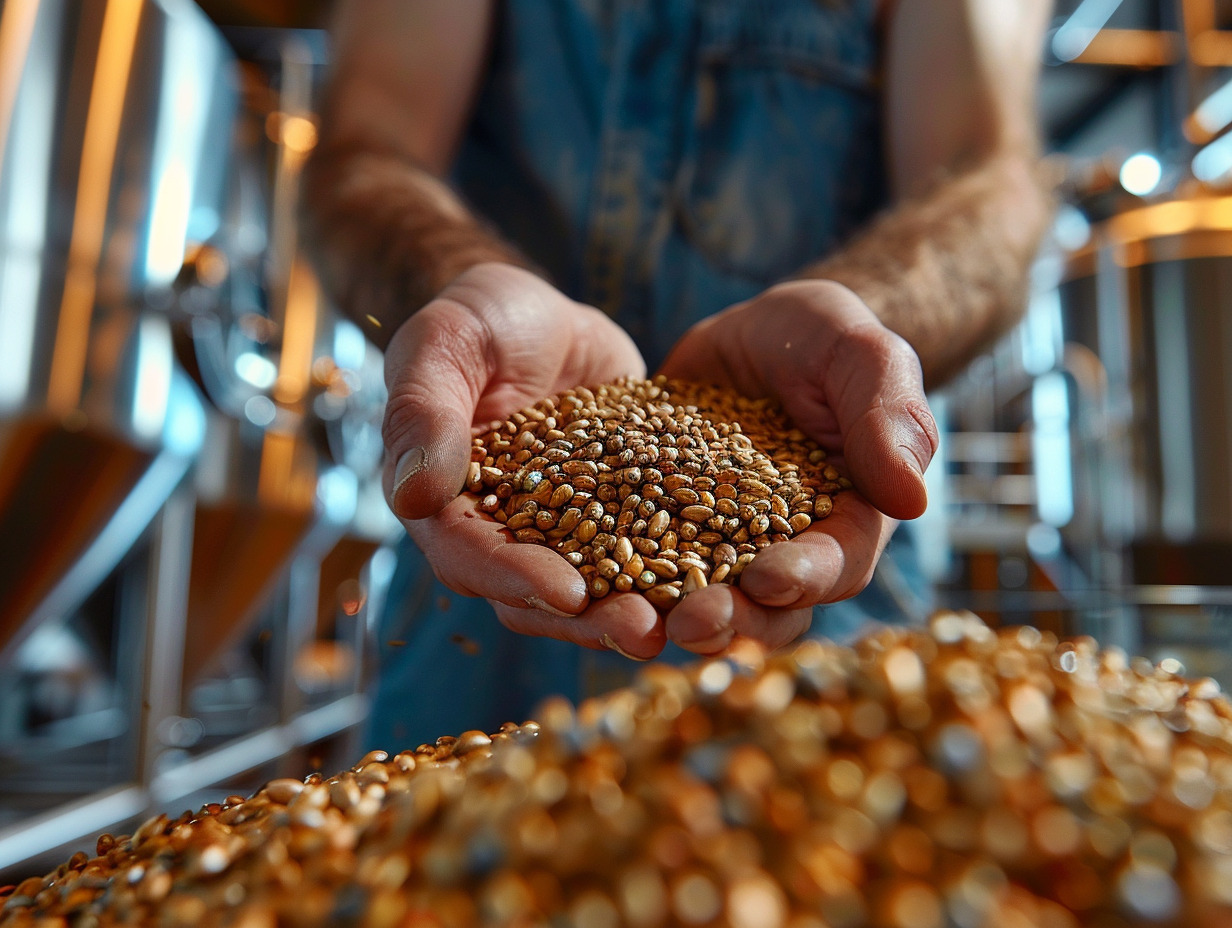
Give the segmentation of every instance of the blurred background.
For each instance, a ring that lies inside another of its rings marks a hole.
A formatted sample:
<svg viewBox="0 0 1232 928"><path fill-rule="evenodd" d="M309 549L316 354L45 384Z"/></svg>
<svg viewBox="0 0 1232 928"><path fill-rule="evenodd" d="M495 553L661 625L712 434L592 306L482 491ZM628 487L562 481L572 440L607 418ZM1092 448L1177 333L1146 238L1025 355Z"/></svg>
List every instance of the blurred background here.
<svg viewBox="0 0 1232 928"><path fill-rule="evenodd" d="M297 243L298 172L316 140L315 107L328 53L325 0L10 0L0 3L0 883L57 861L86 836L253 789L270 776L349 766L366 712L375 616L393 567L390 546L400 529L386 510L379 483L384 392L380 354L326 303ZM1064 200L1036 269L1034 293L1023 325L933 402L945 429L922 545L945 604L974 610L993 624L1026 622L1064 634L1082 634L1232 685L1232 99L1232 0L1060 0L1042 58L1041 123Z"/></svg>

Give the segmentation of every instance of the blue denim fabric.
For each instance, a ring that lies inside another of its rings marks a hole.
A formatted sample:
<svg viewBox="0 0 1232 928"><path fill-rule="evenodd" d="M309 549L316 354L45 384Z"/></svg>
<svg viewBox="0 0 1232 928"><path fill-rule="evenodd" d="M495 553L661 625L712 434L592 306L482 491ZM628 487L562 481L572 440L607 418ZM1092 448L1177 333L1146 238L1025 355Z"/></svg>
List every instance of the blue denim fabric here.
<svg viewBox="0 0 1232 928"><path fill-rule="evenodd" d="M515 0L504 4L490 74L454 174L460 190L572 296L606 310L638 341L652 370L690 324L756 293L833 249L886 201L873 0L580 0Z"/></svg>
<svg viewBox="0 0 1232 928"><path fill-rule="evenodd" d="M874 0L509 0L502 5L490 70L455 169L455 182L469 202L537 262L567 294L605 309L635 338L652 371L683 332L699 319L749 297L837 246L885 202ZM421 555L407 542L381 630L381 669L369 746L398 747L470 728L492 729L507 720L523 721L543 695L557 692L575 700L625 683L637 665L613 654L512 634L499 625L485 602L457 596L438 583ZM909 537L900 529L871 587L854 600L816 611L812 633L842 639L872 621L922 617L924 584L914 566ZM692 656L671 647L663 659L682 661Z"/></svg>

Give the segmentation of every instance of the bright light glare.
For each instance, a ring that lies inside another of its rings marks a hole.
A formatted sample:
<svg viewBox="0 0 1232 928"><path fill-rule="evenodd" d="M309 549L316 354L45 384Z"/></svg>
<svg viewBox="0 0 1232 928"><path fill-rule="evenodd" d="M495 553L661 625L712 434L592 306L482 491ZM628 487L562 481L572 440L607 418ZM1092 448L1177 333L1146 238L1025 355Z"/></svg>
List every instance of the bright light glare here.
<svg viewBox="0 0 1232 928"><path fill-rule="evenodd" d="M305 117L299 116L291 116L283 120L281 136L284 143L293 151L300 153L306 153L316 146L317 138L317 131L315 125Z"/></svg>
<svg viewBox="0 0 1232 928"><path fill-rule="evenodd" d="M26 402L37 336L38 302L43 273L39 258L47 236L47 205L51 200L52 143L56 136L54 56L30 54L24 64L26 72L5 82L17 93L8 126L0 126L0 158L8 181L7 202L0 229L4 244L3 270L0 274L0 384L0 408L16 408ZM9 4L2 11L11 24L20 19L35 30L33 47L49 35L39 36L36 22L37 4L24 12L19 5ZM5 64L20 68L24 52Z"/></svg>
<svg viewBox="0 0 1232 928"><path fill-rule="evenodd" d="M1090 241L1091 235L1090 222L1080 209L1066 203L1058 209L1054 221L1053 235L1059 246L1068 251L1075 251L1084 246Z"/></svg>
<svg viewBox="0 0 1232 928"><path fill-rule="evenodd" d="M277 407L267 396L261 395L249 397L244 406L244 412L248 420L259 427L264 428L272 424L277 416Z"/></svg>
<svg viewBox="0 0 1232 928"><path fill-rule="evenodd" d="M1072 61L1079 57L1121 4L1121 0L1083 0L1066 22L1057 29L1052 38L1052 50L1060 61Z"/></svg>
<svg viewBox="0 0 1232 928"><path fill-rule="evenodd" d="M1162 166L1157 158L1147 153L1138 153L1128 158L1122 165L1119 176L1120 182L1124 189L1137 196L1146 196L1156 189L1162 177Z"/></svg>
<svg viewBox="0 0 1232 928"><path fill-rule="evenodd" d="M143 438L156 438L162 430L166 419L173 371L172 347L164 318L147 315L138 322L136 341L136 378L134 386L133 429Z"/></svg>
<svg viewBox="0 0 1232 928"><path fill-rule="evenodd" d="M1210 134L1217 133L1232 121L1232 81L1229 81L1205 99L1196 109L1194 113L1194 121L1204 131Z"/></svg>
<svg viewBox="0 0 1232 928"><path fill-rule="evenodd" d="M174 279L184 261L185 253L185 232L191 207L192 181L186 165L181 160L167 160L157 181L150 218L149 242L146 262L147 272L155 281L164 282Z"/></svg>
<svg viewBox="0 0 1232 928"><path fill-rule="evenodd" d="M268 389L277 380L277 368L274 363L252 352L244 352L235 359L235 371L240 378L259 389Z"/></svg>
<svg viewBox="0 0 1232 928"><path fill-rule="evenodd" d="M351 519L355 514L358 497L358 478L351 470L341 467L334 467L322 474L318 480L317 491L317 498L322 503L325 515L332 521L341 524Z"/></svg>
<svg viewBox="0 0 1232 928"><path fill-rule="evenodd" d="M200 89L204 85L203 72L210 62L208 52L202 48L196 32L173 23L162 37L166 45L161 76L158 122L161 131L154 137L150 171L155 181L145 268L152 284L166 285L172 281L182 265L186 251L187 227L194 200L194 180L198 172L199 157L196 148L203 143L204 121L199 118L201 112Z"/></svg>
<svg viewBox="0 0 1232 928"><path fill-rule="evenodd" d="M1054 372L1035 378L1031 396L1034 427L1032 434L1032 452L1034 463L1038 514L1042 522L1054 526L1064 526L1073 518L1074 510L1071 452L1069 438L1069 387L1064 375Z"/></svg>
<svg viewBox="0 0 1232 928"><path fill-rule="evenodd" d="M1192 162L1192 170L1195 178L1200 181L1209 183L1222 179L1232 168L1232 135L1225 135L1209 144L1195 155Z"/></svg>
<svg viewBox="0 0 1232 928"><path fill-rule="evenodd" d="M1059 531L1052 525L1037 522L1028 529L1026 536L1026 541L1028 549L1035 557L1043 559L1054 557L1059 554L1062 546L1062 540Z"/></svg>
<svg viewBox="0 0 1232 928"><path fill-rule="evenodd" d="M205 411L198 394L189 379L177 369L173 369L168 401L168 409L163 436L166 447L175 454L185 456L195 455L201 448L206 430Z"/></svg>

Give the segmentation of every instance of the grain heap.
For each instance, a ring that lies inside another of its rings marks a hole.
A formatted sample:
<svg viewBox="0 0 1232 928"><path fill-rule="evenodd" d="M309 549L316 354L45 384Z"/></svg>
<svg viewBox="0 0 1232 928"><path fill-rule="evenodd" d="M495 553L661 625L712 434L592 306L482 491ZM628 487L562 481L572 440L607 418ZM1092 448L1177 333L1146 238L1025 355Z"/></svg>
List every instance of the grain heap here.
<svg viewBox="0 0 1232 928"><path fill-rule="evenodd" d="M748 399L728 389L659 378L652 380L626 379L594 387L569 390L517 413L475 438L465 490L480 497L479 509L506 525L518 541L552 546L583 574L591 597L638 590L659 609L669 609L681 595L714 582L734 582L759 549L787 539L831 513L831 495L852 484L825 461L825 452L791 424L779 406L768 399Z"/></svg>
<svg viewBox="0 0 1232 928"><path fill-rule="evenodd" d="M1145 925L1208 928L1232 925L1232 707L1212 680L1191 680L1084 639L1064 643L1030 628L992 632L971 616L936 615L927 631L886 630L850 649L812 641L768 660L715 659L684 669L648 664L634 686L574 708L559 700L543 704L536 723L444 738L391 758L378 751L339 776L273 781L249 799L236 797L175 819L152 818L131 837L100 837L96 857L80 854L52 873L10 889L0 911L2 928L61 925L413 926L546 925L592 928L729 925L739 928L1126 928Z"/></svg>

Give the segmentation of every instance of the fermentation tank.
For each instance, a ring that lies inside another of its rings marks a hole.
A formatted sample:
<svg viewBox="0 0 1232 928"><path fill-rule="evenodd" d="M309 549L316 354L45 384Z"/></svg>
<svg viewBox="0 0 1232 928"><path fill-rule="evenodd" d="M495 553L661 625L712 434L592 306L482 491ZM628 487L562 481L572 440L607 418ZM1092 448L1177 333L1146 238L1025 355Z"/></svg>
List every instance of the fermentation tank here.
<svg viewBox="0 0 1232 928"><path fill-rule="evenodd" d="M69 0L19 0L0 7L0 348L0 657L43 619L72 609L118 563L183 476L203 438L203 404L174 358L170 320L148 305L147 294L170 286L180 270L188 242L207 240L218 231L226 197L229 138L236 104L234 85L222 78L233 64L228 49L189 0L84 2Z"/></svg>
<svg viewBox="0 0 1232 928"><path fill-rule="evenodd" d="M1024 324L999 347L993 359L978 364L947 400L957 431L947 437L951 468L964 468L951 486L959 502L950 537L968 540L965 571L948 601L972 606L1001 621L1034 623L1065 633L1084 633L1156 660L1175 659L1190 672L1232 685L1232 314L1232 197L1207 190L1182 188L1153 200L1125 196L1103 205L1102 217L1088 222L1078 208L1095 209L1080 197L1060 212L1057 237L1037 266L1037 288ZM977 467L991 475L978 486L995 488L977 497L968 486ZM994 465L984 450L1002 449Z"/></svg>
<svg viewBox="0 0 1232 928"><path fill-rule="evenodd" d="M366 710L361 688L367 605L378 597L367 562L396 526L379 489L379 419L384 397L380 355L352 325L335 319L297 245L298 170L314 141L312 81L321 56L294 36L267 36L267 67L241 64L233 45L192 0L0 0L0 874L17 862L244 773L295 762L296 753L353 729ZM257 651L263 660L228 677L226 655Z"/></svg>
<svg viewBox="0 0 1232 928"><path fill-rule="evenodd" d="M1090 244L1072 257L1061 290L1066 341L1097 359L1101 380L1087 385L1089 427L1075 444L1080 474L1098 474L1098 481L1086 479L1084 495L1091 510L1080 525L1090 536L1081 540L1118 555L1105 563L1106 580L1127 585L1232 586L1232 197L1208 194L1147 204L1117 214L1096 228Z"/></svg>

